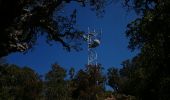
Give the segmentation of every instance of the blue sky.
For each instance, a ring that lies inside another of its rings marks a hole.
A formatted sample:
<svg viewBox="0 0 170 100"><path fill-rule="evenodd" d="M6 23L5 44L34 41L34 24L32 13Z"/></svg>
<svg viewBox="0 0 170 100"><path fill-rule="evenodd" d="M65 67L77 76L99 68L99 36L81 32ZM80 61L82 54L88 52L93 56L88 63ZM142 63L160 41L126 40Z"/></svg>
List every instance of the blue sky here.
<svg viewBox="0 0 170 100"><path fill-rule="evenodd" d="M70 12L75 8L77 8L78 13L77 20L77 27L87 32L87 28L90 27L91 31L93 29L99 30L102 28L103 33L102 36L101 41L101 45L97 48L98 58L98 62L102 64L105 70L106 69L110 67L119 67L121 66L121 62L127 59L131 58L136 55L138 51L132 52L127 48L128 43L128 39L125 36L126 25L137 17L133 11L129 12L126 11L119 2L110 5L105 9L106 13L105 13L103 18L100 18L96 16L95 12L92 11L88 8L84 8L73 2L73 3L66 6L64 12L66 15ZM47 72L48 72L51 67L51 64L56 63L60 64L60 65L66 69L73 67L77 70L81 68L84 68L85 64L87 64L87 48L84 48L82 51L78 52L73 51L71 52L64 51L61 45L62 44L56 43L55 45L51 46L45 43L45 37L40 37L38 40L37 44L33 49L33 50L28 52L27 54L17 53L10 54L10 55L6 57L7 61L7 62L21 66L28 66L37 71L38 73L43 74Z"/></svg>

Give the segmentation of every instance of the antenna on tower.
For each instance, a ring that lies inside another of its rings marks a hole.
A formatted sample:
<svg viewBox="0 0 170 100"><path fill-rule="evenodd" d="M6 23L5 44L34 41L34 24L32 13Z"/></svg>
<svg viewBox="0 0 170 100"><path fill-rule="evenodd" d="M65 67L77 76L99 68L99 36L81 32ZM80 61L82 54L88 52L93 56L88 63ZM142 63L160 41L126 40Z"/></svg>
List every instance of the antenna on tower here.
<svg viewBox="0 0 170 100"><path fill-rule="evenodd" d="M86 37L87 37L88 52L88 65L97 65L97 60L98 56L96 50L96 49L100 44L101 37L98 36L101 35L102 31L102 29L100 33L100 34L95 31L95 29L92 31L91 32L89 26L88 28L88 33Z"/></svg>

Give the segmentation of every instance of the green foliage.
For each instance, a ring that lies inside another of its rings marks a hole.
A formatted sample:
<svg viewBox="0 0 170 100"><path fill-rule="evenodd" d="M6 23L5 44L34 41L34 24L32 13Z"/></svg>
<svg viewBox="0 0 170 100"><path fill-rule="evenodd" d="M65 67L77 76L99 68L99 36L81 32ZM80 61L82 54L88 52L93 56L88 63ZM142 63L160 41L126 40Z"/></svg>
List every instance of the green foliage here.
<svg viewBox="0 0 170 100"><path fill-rule="evenodd" d="M65 69L64 69L57 64L53 64L52 66L52 70L47 73L45 77L45 96L46 100L69 100L68 91L67 84L64 78L66 77L66 73Z"/></svg>
<svg viewBox="0 0 170 100"><path fill-rule="evenodd" d="M120 80L118 79L120 79L118 71L118 69L114 68L109 68L108 70L107 77L108 81L108 85L112 87L112 88L116 93L118 91L119 83Z"/></svg>
<svg viewBox="0 0 170 100"><path fill-rule="evenodd" d="M75 70L72 66L69 71L70 80L71 79L73 79L75 75Z"/></svg>
<svg viewBox="0 0 170 100"><path fill-rule="evenodd" d="M42 94L41 95L42 87L42 82L39 76L31 69L27 67L21 68L17 67L19 66L14 65L2 64L4 65L0 65L0 100L33 100L39 100L41 98Z"/></svg>
<svg viewBox="0 0 170 100"><path fill-rule="evenodd" d="M127 94L130 94L135 96L139 99L145 100L149 98L149 99L154 100L168 100L170 96L169 94L170 92L170 84L169 86L170 72L168 62L170 58L169 48L168 46L169 40L170 22L169 24L170 19L169 14L170 5L170 1L168 0L132 0L133 1L131 2L135 4L135 10L136 8L140 8L144 10L140 13L142 13L142 16L129 24L128 23L126 34L130 41L129 42L129 48L132 50L136 50L134 49L139 48L141 52L127 64L121 69L121 72L126 73L122 76L126 76L127 80L123 87L124 87L123 92ZM155 4L154 5L153 9L149 8L151 4Z"/></svg>
<svg viewBox="0 0 170 100"><path fill-rule="evenodd" d="M133 9L137 12L135 13L141 14L147 10L152 10L156 7L158 3L160 3L161 0L123 0L124 4L123 2L124 6L128 7L128 9Z"/></svg>
<svg viewBox="0 0 170 100"><path fill-rule="evenodd" d="M76 89L74 90L72 95L74 99L79 100L102 100L102 97L104 92L105 78L102 74L102 67L99 65L88 65L85 70L80 70L75 77L74 81Z"/></svg>
<svg viewBox="0 0 170 100"><path fill-rule="evenodd" d="M93 65L87 66L85 70L79 70L77 74L73 77L69 79L66 79L67 73L66 75L66 70L59 65L58 64L54 64L52 65L52 69L46 74L45 75L44 80L41 80L40 76L31 69L27 67L25 67L21 68L15 65L4 64L0 64L0 100L102 100L108 96L104 94L105 90L105 87L104 89L105 83L105 78L103 74L102 73L102 69L100 65L96 66L97 65ZM74 67L70 69L73 71Z"/></svg>
<svg viewBox="0 0 170 100"><path fill-rule="evenodd" d="M80 46L83 40L82 39L83 32L79 30L75 27L77 11L76 9L69 15L71 16L65 16L61 12L66 3L70 3L72 0L11 0L1 0L0 3L0 15L1 13L0 20L0 34L1 32L0 39L0 50L1 48L0 57L2 57L8 55L9 53L16 52L22 52L26 51L34 46L38 37L41 35L45 34L47 41L47 43L53 44L53 42L58 42L62 44L64 48L65 48L69 51L71 50L69 49L81 50ZM96 11L97 14L102 14L104 11L106 0L74 0L83 6L85 6L89 4L92 10ZM79 42L76 41L79 40Z"/></svg>
<svg viewBox="0 0 170 100"><path fill-rule="evenodd" d="M72 48L80 50L76 47L80 44L75 41L81 40L83 34L84 33L75 28L76 18L76 10L74 10L70 16L60 16L63 14L57 13L61 10L65 3L70 3L71 0L20 0L0 0L0 11L1 15L0 20L0 51L0 99L5 100L47 100L102 100L109 95L112 95L119 100L131 99L136 100L168 100L170 97L170 72L168 63L170 58L169 42L170 38L169 34L170 28L170 0L124 0L126 6L134 8L136 12L140 14L141 16L127 25L126 35L129 39L129 49L134 50L139 48L141 52L131 60L127 60L122 63L122 67L120 70L115 68L109 68L107 74L108 82L107 80L108 85L112 87L114 91L114 93L105 92L104 86L106 81L105 77L102 73L102 67L99 65L92 65L86 66L85 70L79 70L76 74L73 67L69 71L70 79L66 80L66 70L56 64L52 65L52 69L45 75L45 79L43 82L38 74L29 68L25 67L21 68L15 65L5 64L1 57L13 52L20 51L25 51L32 47L40 35L46 34L48 43L52 41L60 42L65 47L69 50ZM87 0L86 4L85 0L74 0L84 6L90 4L91 8L96 11L102 13L106 0Z"/></svg>

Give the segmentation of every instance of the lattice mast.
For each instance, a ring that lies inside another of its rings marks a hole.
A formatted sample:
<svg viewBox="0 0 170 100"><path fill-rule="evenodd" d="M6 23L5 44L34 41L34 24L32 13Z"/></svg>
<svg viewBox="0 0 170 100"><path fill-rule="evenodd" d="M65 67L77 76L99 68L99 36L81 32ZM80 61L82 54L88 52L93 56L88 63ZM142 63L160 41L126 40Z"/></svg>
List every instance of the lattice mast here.
<svg viewBox="0 0 170 100"><path fill-rule="evenodd" d="M96 49L100 44L100 40L102 31L102 29L100 33L97 33L95 30L91 31L90 30L88 27L87 41L88 49L88 65L97 65L97 59L98 57Z"/></svg>

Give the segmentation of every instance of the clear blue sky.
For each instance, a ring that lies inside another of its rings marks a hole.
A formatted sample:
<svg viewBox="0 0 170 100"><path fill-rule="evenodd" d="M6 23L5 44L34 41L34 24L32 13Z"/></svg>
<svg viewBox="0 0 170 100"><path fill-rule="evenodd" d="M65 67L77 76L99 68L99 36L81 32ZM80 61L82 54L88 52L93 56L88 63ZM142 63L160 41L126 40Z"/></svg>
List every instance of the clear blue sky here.
<svg viewBox="0 0 170 100"><path fill-rule="evenodd" d="M102 64L104 68L105 69L106 69L113 66L118 67L120 67L121 62L127 59L131 58L136 55L137 51L135 52L131 52L127 47L128 43L128 39L125 36L126 25L131 21L136 18L136 16L134 12L127 12L125 8L123 8L121 4L117 2L118 3L110 5L106 8L106 12L103 18L100 18L96 17L95 12L92 11L88 8L84 8L74 3L70 4L66 6L64 12L66 15L75 8L79 9L78 10L77 23L77 27L82 30L87 31L87 27L90 27L91 29L96 28L94 29L99 30L102 28L103 31L101 44L98 48L97 53L98 51L98 62ZM77 70L84 67L87 62L87 50L86 48L83 50L79 52L74 52L76 51L70 52L64 51L61 45L62 44L57 43L56 45L50 46L49 45L45 43L44 37L40 37L38 40L37 44L31 52L30 50L27 54L23 55L22 53L14 53L7 56L7 62L21 66L28 66L37 71L38 73L43 74L47 72L48 72L51 67L51 63L52 64L56 62L66 69L73 67Z"/></svg>

